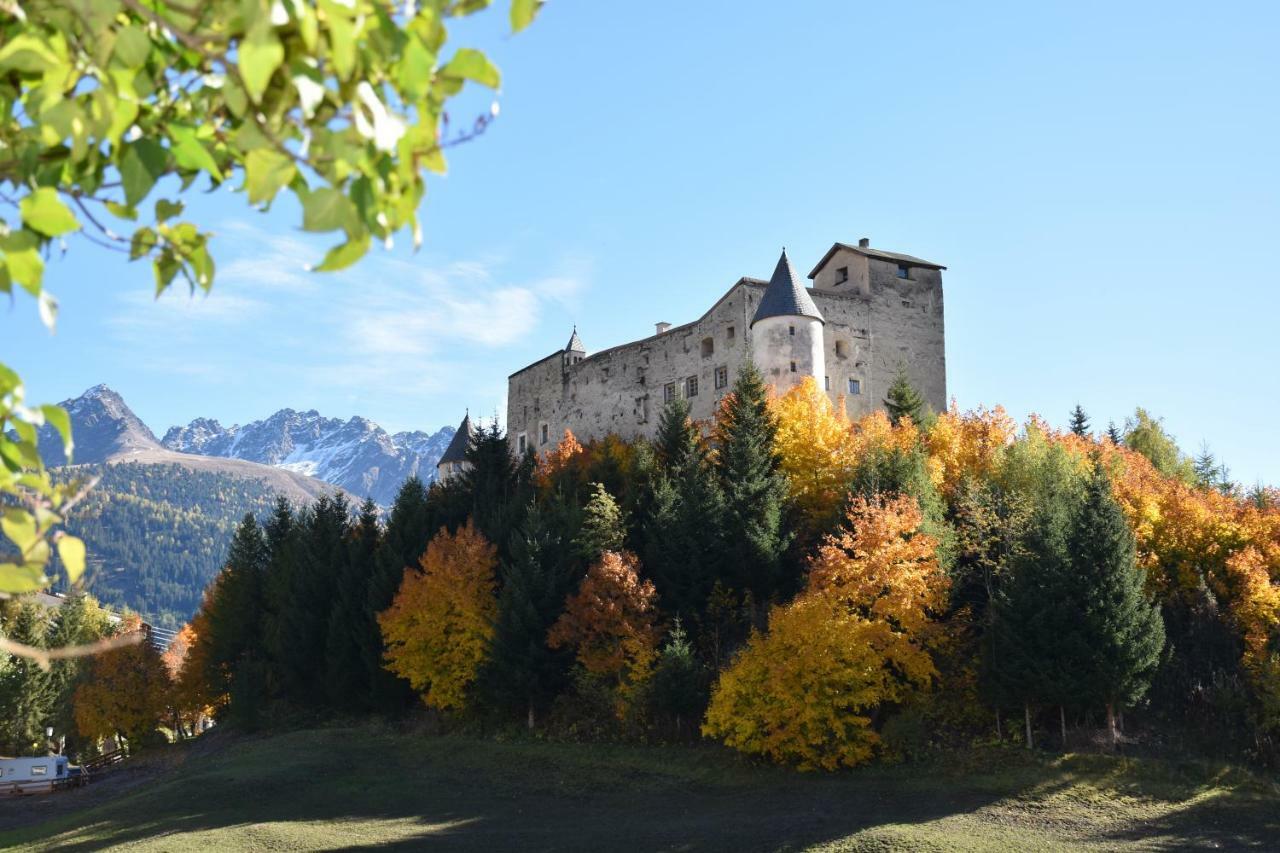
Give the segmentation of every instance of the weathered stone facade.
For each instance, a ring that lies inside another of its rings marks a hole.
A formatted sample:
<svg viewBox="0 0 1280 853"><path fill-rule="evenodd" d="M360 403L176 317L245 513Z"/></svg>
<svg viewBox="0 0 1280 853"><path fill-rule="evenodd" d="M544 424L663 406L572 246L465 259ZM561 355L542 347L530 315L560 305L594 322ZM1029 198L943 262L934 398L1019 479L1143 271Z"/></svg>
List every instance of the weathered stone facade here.
<svg viewBox="0 0 1280 853"><path fill-rule="evenodd" d="M784 391L804 375L814 375L836 401L843 398L848 415L855 418L883 406L883 396L901 366L935 411L945 409L946 395L943 294L940 265L913 257L872 249L865 240L856 245L836 243L808 277L814 282L807 292L822 317L775 315L753 322L769 281L741 278L699 319L649 337L588 355L575 331L569 346L509 376L507 430L515 452L530 447L540 453L556 444L568 428L583 442L614 432L623 438L654 437L664 403L675 394L687 399L694 419L710 419L720 398L730 389L745 359L753 357L768 381ZM791 271L784 254L778 270Z"/></svg>

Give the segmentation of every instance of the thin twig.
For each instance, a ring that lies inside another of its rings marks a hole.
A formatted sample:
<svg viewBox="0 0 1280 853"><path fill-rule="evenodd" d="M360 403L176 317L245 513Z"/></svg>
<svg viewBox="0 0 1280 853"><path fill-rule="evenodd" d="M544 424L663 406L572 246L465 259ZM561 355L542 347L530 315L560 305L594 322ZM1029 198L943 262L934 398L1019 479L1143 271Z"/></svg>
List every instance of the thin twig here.
<svg viewBox="0 0 1280 853"><path fill-rule="evenodd" d="M50 649L46 649L19 643L0 636L0 650L14 656L30 659L46 671L50 669L52 661L92 656L139 643L146 639L146 631L136 630L128 633L105 638L94 643Z"/></svg>

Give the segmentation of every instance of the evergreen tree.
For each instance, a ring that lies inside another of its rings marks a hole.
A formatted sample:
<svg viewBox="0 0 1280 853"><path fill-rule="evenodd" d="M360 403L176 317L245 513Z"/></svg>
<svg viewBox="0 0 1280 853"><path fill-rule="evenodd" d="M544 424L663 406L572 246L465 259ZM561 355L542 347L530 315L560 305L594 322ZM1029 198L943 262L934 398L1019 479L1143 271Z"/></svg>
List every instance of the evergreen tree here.
<svg viewBox="0 0 1280 853"><path fill-rule="evenodd" d="M514 460L506 437L495 422L487 427L481 427L474 432L465 454L469 466L458 479L460 489L468 498L468 513L478 530L486 539L502 548L511 541L511 533L520 526L523 512L532 496L528 467ZM462 522L464 518L450 524L451 529Z"/></svg>
<svg viewBox="0 0 1280 853"><path fill-rule="evenodd" d="M1107 434L1108 439L1117 447L1122 446L1124 442L1123 437L1121 433L1114 422L1112 421L1108 423Z"/></svg>
<svg viewBox="0 0 1280 853"><path fill-rule="evenodd" d="M264 622L263 598L270 555L265 534L251 513L247 514L237 529L230 546L226 563L206 607L209 654L206 659L206 677L213 695L228 695L227 717L250 729L256 725L266 696L263 626Z"/></svg>
<svg viewBox="0 0 1280 853"><path fill-rule="evenodd" d="M760 373L751 361L745 361L732 391L717 414L717 471L725 500L724 523L724 560L736 574L736 585L752 594L757 607L756 620L761 621L766 611L765 606L780 586L783 554L789 544L789 536L783 529L784 505L787 489L774 443L776 426L768 406L766 386Z"/></svg>
<svg viewBox="0 0 1280 853"><path fill-rule="evenodd" d="M686 723L699 721L705 710L710 695L706 670L696 656L679 617L677 617L662 648L648 688L650 708L660 718L672 721L676 737L682 737Z"/></svg>
<svg viewBox="0 0 1280 853"><path fill-rule="evenodd" d="M377 505L368 497L361 506L358 518L350 533L343 565L339 567L339 580L333 592L333 603L329 621L325 664L328 672L326 684L332 706L349 710L362 710L370 707L371 679L364 656L364 639L370 630L378 630L366 607L370 583L374 573L375 556L381 536Z"/></svg>
<svg viewBox="0 0 1280 853"><path fill-rule="evenodd" d="M408 682L395 676L384 668L382 635L376 620L377 615L390 607L403 579L406 568L418 565L428 543L440 525L431 498L439 504L442 487L434 484L430 492L417 476L408 479L401 487L392 506L385 532L374 554L372 573L366 586L364 616L366 628L360 634L360 648L365 670L370 682L370 703L373 708L383 711L399 711L411 706L416 698Z"/></svg>
<svg viewBox="0 0 1280 853"><path fill-rule="evenodd" d="M293 559L296 553L294 541L298 533L298 521L288 500L283 497L277 497L272 511L263 528L268 557L263 586L263 596L261 633L263 644L265 694L275 699L282 694L284 677L282 670L281 612L289 603L289 590L293 569Z"/></svg>
<svg viewBox="0 0 1280 853"><path fill-rule="evenodd" d="M110 634L112 628L108 615L98 604L94 598L81 590L72 590L57 610L49 639L49 648L59 648L92 643ZM68 753L76 752L79 740L73 715L72 698L76 689L86 677L89 661L82 657L54 660L49 675L55 696L50 724L55 728L55 736L66 736Z"/></svg>
<svg viewBox="0 0 1280 853"><path fill-rule="evenodd" d="M568 652L549 649L546 637L578 580L570 548L545 521L536 505L531 505L508 550L511 556L500 565L501 590L498 601L498 615L488 657L479 677L478 690L488 704L507 711L525 714L530 728L534 726L537 714L564 688L572 658Z"/></svg>
<svg viewBox="0 0 1280 853"><path fill-rule="evenodd" d="M883 402L890 419L895 423L905 416L918 426L923 424L927 409L924 399L912 383L904 367L900 367Z"/></svg>
<svg viewBox="0 0 1280 853"><path fill-rule="evenodd" d="M1081 405L1077 403L1075 407L1071 412L1069 424L1071 431L1076 435L1082 437L1088 437L1090 424L1088 417Z"/></svg>
<svg viewBox="0 0 1280 853"><path fill-rule="evenodd" d="M1202 488L1218 488L1222 471L1207 442L1202 442L1200 453L1193 459L1193 467L1197 483Z"/></svg>
<svg viewBox="0 0 1280 853"><path fill-rule="evenodd" d="M26 657L14 656L0 670L0 752L20 756L45 754L45 729L54 712L54 703L58 696L55 680L34 661ZM44 609L32 603L23 603L4 632L12 641L39 648L46 648L47 620Z"/></svg>
<svg viewBox="0 0 1280 853"><path fill-rule="evenodd" d="M578 555L587 561L593 561L606 551L621 551L624 545L626 533L625 519L619 506L602 484L594 483L592 496L584 508L582 523L574 542Z"/></svg>
<svg viewBox="0 0 1280 853"><path fill-rule="evenodd" d="M1110 479L1100 463L1096 463L1081 505L1074 518L1067 544L1072 562L1073 585L1083 601L1074 626L1079 639L1078 648L1088 653L1081 666L1081 688L1096 701L1106 705L1109 732L1114 743L1116 734L1115 713L1138 702L1148 690L1164 646L1165 633L1161 612L1144 590L1144 573L1136 566L1134 538L1119 503L1113 497Z"/></svg>

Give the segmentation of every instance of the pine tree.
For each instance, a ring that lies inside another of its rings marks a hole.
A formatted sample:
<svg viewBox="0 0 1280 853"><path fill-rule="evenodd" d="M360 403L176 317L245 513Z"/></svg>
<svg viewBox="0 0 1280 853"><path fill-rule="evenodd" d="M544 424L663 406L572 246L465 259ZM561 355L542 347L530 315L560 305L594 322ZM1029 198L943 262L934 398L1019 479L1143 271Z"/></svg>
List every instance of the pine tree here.
<svg viewBox="0 0 1280 853"><path fill-rule="evenodd" d="M289 591L297 549L298 521L287 498L277 497L272 512L263 527L268 557L263 587L261 638L263 642L264 676L264 691L266 696L277 699L281 694L284 680L281 630L281 611L289 605Z"/></svg>
<svg viewBox="0 0 1280 853"><path fill-rule="evenodd" d="M709 687L706 670L696 655L681 622L677 616L660 653L648 687L650 708L657 716L671 721L677 738L683 735L685 723L700 720L709 699Z"/></svg>
<svg viewBox="0 0 1280 853"><path fill-rule="evenodd" d="M735 574L736 585L752 594L757 606L757 621L762 620L768 603L780 586L783 555L791 537L783 530L784 504L787 488L775 446L776 424L768 406L766 387L758 370L751 361L743 364L732 392L724 401L717 415L716 436L718 451L716 466L725 503L724 519L725 563Z"/></svg>
<svg viewBox="0 0 1280 853"><path fill-rule="evenodd" d="M889 389L883 404L892 422L896 423L905 416L917 425L922 425L927 410L924 399L912 383L904 367L900 367Z"/></svg>
<svg viewBox="0 0 1280 853"><path fill-rule="evenodd" d="M1123 436L1113 420L1108 425L1107 432L1107 436L1113 445L1118 447L1124 445Z"/></svg>
<svg viewBox="0 0 1280 853"><path fill-rule="evenodd" d="M532 495L527 466L519 463L512 457L507 438L495 423L476 429L465 455L469 466L458 479L460 489L469 499L468 513L478 530L486 539L502 548L511 540L511 533L520 526L523 513Z"/></svg>
<svg viewBox="0 0 1280 853"><path fill-rule="evenodd" d="M1165 636L1161 614L1144 589L1145 574L1136 566L1134 538L1123 512L1113 496L1109 475L1097 462L1086 489L1084 500L1075 516L1067 542L1075 588L1079 590L1083 606L1075 624L1080 649L1089 653L1081 665L1082 690L1106 707L1109 733L1114 744L1116 736L1116 711L1132 706L1145 695L1160 659Z"/></svg>
<svg viewBox="0 0 1280 853"><path fill-rule="evenodd" d="M58 695L55 680L34 661L26 657L14 656L0 671L0 752L20 756L45 754L45 728L54 713L54 704ZM12 641L39 648L46 647L47 621L43 608L30 603L21 604L6 631Z"/></svg>
<svg viewBox="0 0 1280 853"><path fill-rule="evenodd" d="M227 716L246 728L255 727L266 696L263 626L264 618L263 603L267 569L270 558L266 537L252 514L246 514L233 536L226 562L206 608L209 655L205 658L206 676L213 695L228 695Z"/></svg>
<svg viewBox="0 0 1280 853"><path fill-rule="evenodd" d="M625 520L619 505L601 483L594 483L592 496L585 506L581 528L573 541L579 556L588 561L596 560L603 552L622 550L626 534Z"/></svg>
<svg viewBox="0 0 1280 853"><path fill-rule="evenodd" d="M111 624L107 614L94 598L81 590L73 590L67 596L55 615L48 646L56 648L88 644L107 636L111 631ZM78 740L73 714L72 696L87 674L89 662L86 658L78 657L54 661L49 674L55 697L50 724L55 728L55 736L67 736L67 751L75 753Z"/></svg>
<svg viewBox="0 0 1280 853"><path fill-rule="evenodd" d="M370 705L383 712L404 710L412 705L416 697L406 681L399 678L384 668L382 635L376 621L377 615L389 608L402 581L406 568L418 565L429 541L440 526L430 498L441 494L441 487L433 486L430 494L420 479L411 476L401 487L392 506L385 532L374 555L373 571L366 588L364 617L369 628L361 633L360 647L365 669L370 681Z"/></svg>
<svg viewBox="0 0 1280 853"><path fill-rule="evenodd" d="M358 518L351 531L337 585L333 591L333 604L329 619L325 663L328 673L326 684L331 706L351 710L363 710L370 708L371 690L371 676L365 664L363 641L368 631L378 628L366 608L370 581L373 577L375 556L381 536L377 505L368 497L361 506Z"/></svg>
<svg viewBox="0 0 1280 853"><path fill-rule="evenodd" d="M1218 486L1221 469L1207 442L1202 442L1200 453L1193 459L1193 466L1198 486L1202 488L1214 488Z"/></svg>
<svg viewBox="0 0 1280 853"><path fill-rule="evenodd" d="M1076 435L1082 437L1088 437L1090 424L1088 417L1081 405L1077 403L1070 416L1069 426L1071 431Z"/></svg>
<svg viewBox="0 0 1280 853"><path fill-rule="evenodd" d="M541 511L533 504L526 513L524 523L508 549L511 555L500 567L501 590L498 600L498 615L488 656L478 679L478 691L488 705L526 716L529 728L533 728L538 714L565 686L572 657L568 652L551 650L546 643L547 633L556 620L577 580L570 548L545 521Z"/></svg>

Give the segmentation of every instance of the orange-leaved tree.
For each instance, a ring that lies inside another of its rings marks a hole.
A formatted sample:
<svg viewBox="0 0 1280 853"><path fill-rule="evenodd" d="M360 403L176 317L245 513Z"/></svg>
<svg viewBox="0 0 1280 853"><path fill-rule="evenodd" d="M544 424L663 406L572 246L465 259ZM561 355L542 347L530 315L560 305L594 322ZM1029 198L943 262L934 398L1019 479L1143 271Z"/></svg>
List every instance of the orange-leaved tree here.
<svg viewBox="0 0 1280 853"><path fill-rule="evenodd" d="M96 739L121 734L133 745L140 745L157 727L166 716L170 704L172 684L168 670L160 653L148 642L141 642L106 652L94 657L86 681L75 692L73 702L76 725L83 737ZM120 627L120 633L129 633L143 629L139 617L130 614Z"/></svg>
<svg viewBox="0 0 1280 853"><path fill-rule="evenodd" d="M428 545L420 561L420 569L407 568L399 590L390 607L377 616L384 643L387 669L408 681L428 705L444 710L460 710L466 706L468 692L486 655L497 617L496 584L497 551L468 521L455 535L442 528Z"/></svg>
<svg viewBox="0 0 1280 853"><path fill-rule="evenodd" d="M629 552L606 551L589 568L577 592L568 598L564 612L548 632L548 644L553 648L574 648L578 662L586 672L603 680L613 689L617 698L616 711L623 717L639 689L651 675L661 633L657 625L656 590L650 581L639 579L639 560Z"/></svg>
<svg viewBox="0 0 1280 853"><path fill-rule="evenodd" d="M913 498L901 497L886 501L855 498L846 518L851 531L829 537L812 562L807 587L792 603L772 610L767 633L755 632L742 652L722 674L713 694L702 731L738 750L807 769L834 769L864 762L873 755L880 739L875 727L877 712L929 686L937 673L928 647L938 630L933 618L943 608L946 583L937 561L937 540L921 532L922 514Z"/></svg>

